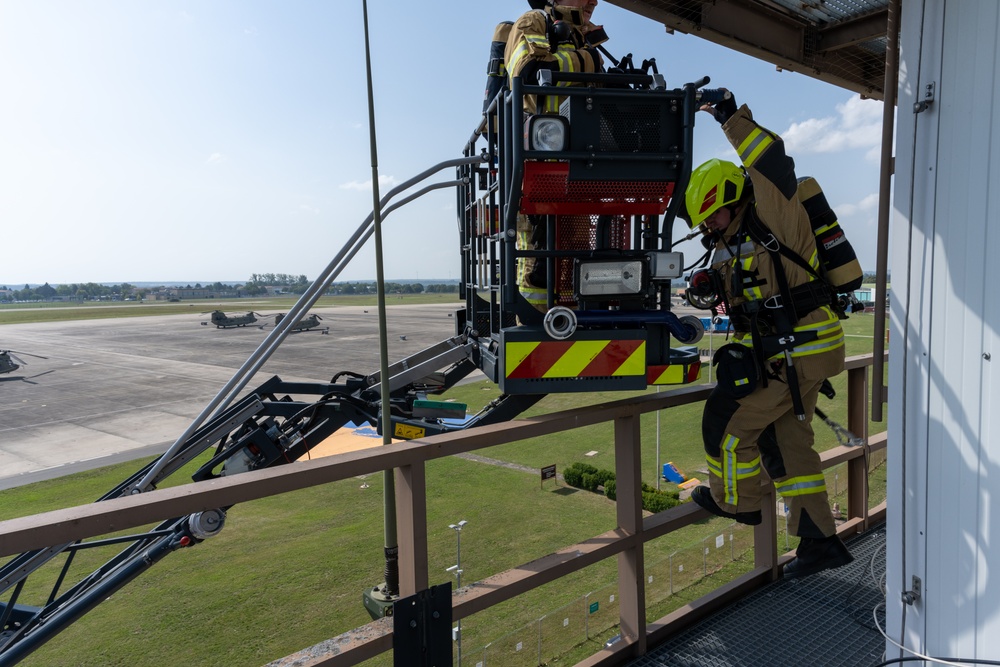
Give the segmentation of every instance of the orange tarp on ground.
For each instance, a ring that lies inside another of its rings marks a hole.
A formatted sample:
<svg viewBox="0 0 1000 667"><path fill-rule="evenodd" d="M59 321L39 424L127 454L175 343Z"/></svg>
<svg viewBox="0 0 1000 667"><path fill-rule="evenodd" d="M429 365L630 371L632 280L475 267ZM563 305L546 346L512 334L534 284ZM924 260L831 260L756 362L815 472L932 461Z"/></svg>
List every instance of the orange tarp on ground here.
<svg viewBox="0 0 1000 667"><path fill-rule="evenodd" d="M318 458L382 445L382 436L378 434L375 428L367 425L359 427L349 425L342 428L311 449L309 453L309 458Z"/></svg>

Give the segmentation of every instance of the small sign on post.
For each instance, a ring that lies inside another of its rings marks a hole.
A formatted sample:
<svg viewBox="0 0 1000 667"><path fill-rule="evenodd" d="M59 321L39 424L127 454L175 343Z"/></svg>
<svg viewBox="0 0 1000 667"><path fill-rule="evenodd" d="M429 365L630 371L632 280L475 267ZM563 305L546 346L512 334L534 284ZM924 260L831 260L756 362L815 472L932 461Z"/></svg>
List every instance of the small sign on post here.
<svg viewBox="0 0 1000 667"><path fill-rule="evenodd" d="M556 479L556 463L548 466L541 468L541 479L540 488L543 488L545 481L549 479ZM556 481L556 482L558 486L558 481Z"/></svg>

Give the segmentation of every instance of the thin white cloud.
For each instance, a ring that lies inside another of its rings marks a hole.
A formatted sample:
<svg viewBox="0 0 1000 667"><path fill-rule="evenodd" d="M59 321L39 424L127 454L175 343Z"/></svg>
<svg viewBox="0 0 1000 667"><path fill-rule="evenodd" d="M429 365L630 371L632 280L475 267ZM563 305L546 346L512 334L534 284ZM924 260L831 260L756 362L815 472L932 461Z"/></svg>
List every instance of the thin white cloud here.
<svg viewBox="0 0 1000 667"><path fill-rule="evenodd" d="M251 36L255 36L258 34L258 30L254 27L247 27L249 28L244 28L244 34Z"/></svg>
<svg viewBox="0 0 1000 667"><path fill-rule="evenodd" d="M882 149L881 144L872 147L866 152L864 157L866 161L876 164L880 164L882 155Z"/></svg>
<svg viewBox="0 0 1000 667"><path fill-rule="evenodd" d="M305 213L315 215L319 215L321 209L305 204L299 204L299 210Z"/></svg>
<svg viewBox="0 0 1000 667"><path fill-rule="evenodd" d="M875 210L878 204L878 193L871 193L856 203L847 203L838 205L833 209L841 216L847 216Z"/></svg>
<svg viewBox="0 0 1000 667"><path fill-rule="evenodd" d="M794 123L782 134L788 154L830 153L859 148L868 149L878 146L881 139L882 111L882 103L872 99L862 100L859 95L854 95L843 104L836 105L837 116L814 118L798 123Z"/></svg>
<svg viewBox="0 0 1000 667"><path fill-rule="evenodd" d="M181 19L186 22L190 22L194 20L194 17L186 11L183 10L178 13Z"/></svg>
<svg viewBox="0 0 1000 667"><path fill-rule="evenodd" d="M218 152L214 152L206 159L206 164L220 163L225 161L226 157L222 154Z"/></svg>
<svg viewBox="0 0 1000 667"><path fill-rule="evenodd" d="M359 181L353 181L339 185L339 189L367 191L371 191L372 187L372 179L363 182ZM398 182L394 176L388 175L379 175L379 186L380 190L385 187L397 186Z"/></svg>

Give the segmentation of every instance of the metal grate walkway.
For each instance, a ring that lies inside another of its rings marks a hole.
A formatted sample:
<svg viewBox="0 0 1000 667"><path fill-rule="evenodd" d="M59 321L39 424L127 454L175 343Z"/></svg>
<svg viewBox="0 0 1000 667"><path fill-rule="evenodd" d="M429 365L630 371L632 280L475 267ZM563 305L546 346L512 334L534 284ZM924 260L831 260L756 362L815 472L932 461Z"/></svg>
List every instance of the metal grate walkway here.
<svg viewBox="0 0 1000 667"><path fill-rule="evenodd" d="M885 529L881 527L847 541L855 560L849 565L798 580L779 581L745 598L711 618L685 630L640 658L628 663L629 667L869 667L881 663L886 641L874 625L872 610L884 600L881 583L885 569ZM884 611L879 610L879 624L884 628Z"/></svg>

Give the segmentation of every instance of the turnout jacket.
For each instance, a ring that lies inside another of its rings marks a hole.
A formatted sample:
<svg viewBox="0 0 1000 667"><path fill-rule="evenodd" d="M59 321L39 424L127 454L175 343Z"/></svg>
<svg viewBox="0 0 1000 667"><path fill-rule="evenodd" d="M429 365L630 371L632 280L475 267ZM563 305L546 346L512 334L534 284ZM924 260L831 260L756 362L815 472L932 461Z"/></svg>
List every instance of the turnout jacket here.
<svg viewBox="0 0 1000 667"><path fill-rule="evenodd" d="M528 85L537 85L536 75L539 68L565 72L599 72L601 64L600 58L591 47L606 41L600 28L582 18L582 13L579 9L560 6L543 10L530 10L515 21L508 36L504 59L506 71L511 79L520 75ZM553 21L565 21L572 26L572 43L558 45L550 44L549 27ZM560 99L550 99L546 101L546 108L537 110L535 96L524 96L524 112L533 114L540 111L557 112ZM592 32L603 36L589 43L586 35Z"/></svg>
<svg viewBox="0 0 1000 667"><path fill-rule="evenodd" d="M744 104L723 126L723 131L739 155L752 183L753 195L716 244L712 262L713 268L719 271L729 304L735 310L766 312L766 307L781 301L774 255L748 232L748 216L755 214L781 244L804 259L819 273L816 244L807 213L797 197L797 185L793 159L786 155L781 137L755 122L748 107ZM817 332L816 340L793 347L792 354L800 379L823 379L839 374L845 367L844 335L838 316L827 306L821 306L803 315L794 325L795 332ZM781 262L790 289L818 279L793 261L782 256L776 259ZM750 334L741 318L735 318L735 340L750 344ZM782 353L771 358L784 358Z"/></svg>

